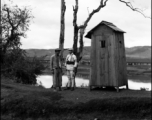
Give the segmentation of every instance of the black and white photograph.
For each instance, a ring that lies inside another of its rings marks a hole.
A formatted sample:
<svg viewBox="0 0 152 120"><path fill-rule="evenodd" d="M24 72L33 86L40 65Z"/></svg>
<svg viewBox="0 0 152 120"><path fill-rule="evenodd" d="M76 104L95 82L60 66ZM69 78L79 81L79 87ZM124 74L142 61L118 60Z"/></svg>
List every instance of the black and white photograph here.
<svg viewBox="0 0 152 120"><path fill-rule="evenodd" d="M0 19L0 41L1 50L0 54L1 62L1 120L151 120L151 33L151 0L1 0Z"/></svg>

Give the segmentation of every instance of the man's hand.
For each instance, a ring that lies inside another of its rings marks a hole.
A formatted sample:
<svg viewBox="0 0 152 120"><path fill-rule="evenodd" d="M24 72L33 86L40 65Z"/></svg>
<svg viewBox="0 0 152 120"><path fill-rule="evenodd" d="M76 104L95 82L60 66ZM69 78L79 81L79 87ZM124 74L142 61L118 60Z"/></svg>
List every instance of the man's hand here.
<svg viewBox="0 0 152 120"><path fill-rule="evenodd" d="M73 71L74 71L75 74L76 70L76 68L75 66Z"/></svg>
<svg viewBox="0 0 152 120"><path fill-rule="evenodd" d="M54 74L54 69L51 69L51 73Z"/></svg>

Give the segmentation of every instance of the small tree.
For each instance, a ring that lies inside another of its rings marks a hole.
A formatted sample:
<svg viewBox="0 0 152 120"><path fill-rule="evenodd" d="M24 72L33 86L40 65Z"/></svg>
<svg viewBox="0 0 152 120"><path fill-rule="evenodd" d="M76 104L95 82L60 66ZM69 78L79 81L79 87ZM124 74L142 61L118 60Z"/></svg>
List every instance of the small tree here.
<svg viewBox="0 0 152 120"><path fill-rule="evenodd" d="M0 44L1 50L1 58L3 58L1 62L4 62L5 55L8 50L17 49L15 48L20 48L21 43L20 40L21 37L26 37L26 32L29 28L29 27L31 20L33 17L29 8L25 7L22 9L17 6L8 6L7 4L3 4L5 5L2 5L2 16L1 20L2 34L2 40Z"/></svg>
<svg viewBox="0 0 152 120"><path fill-rule="evenodd" d="M0 45L1 49L1 72L4 76L14 78L15 81L18 82L28 84L35 84L37 75L42 74L42 70L46 69L45 68L45 67L41 62L40 60L44 58L40 58L38 59L37 57L31 58L27 57L26 54L25 50L23 50L20 48L21 44L21 40L20 42L21 37L26 37L26 32L29 28L30 23L33 17L30 9L26 7L22 8L22 9L17 6L9 6L5 4L3 5L2 6L2 15L1 22L2 32L2 36Z"/></svg>

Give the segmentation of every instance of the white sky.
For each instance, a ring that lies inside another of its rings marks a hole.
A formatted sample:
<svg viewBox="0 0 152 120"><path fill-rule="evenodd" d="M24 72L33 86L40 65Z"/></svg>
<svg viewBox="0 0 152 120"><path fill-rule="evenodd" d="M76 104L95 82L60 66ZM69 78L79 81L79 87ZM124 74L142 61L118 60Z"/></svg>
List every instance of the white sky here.
<svg viewBox="0 0 152 120"><path fill-rule="evenodd" d="M12 0L15 5L22 6L30 6L32 9L32 13L34 17L33 21L30 26L30 30L27 33L27 38L22 38L21 40L23 49L35 48L38 49L48 49L55 48L59 46L60 22L60 6L61 0ZM125 31L126 31L125 36L125 47L142 46L146 45L150 46L151 44L151 19L145 18L140 13L134 12L123 3L122 3L117 0L110 0L107 2L107 6L102 9L92 17L86 29L86 33L85 34L96 25L103 20L110 22L114 24L119 28ZM72 6L75 4L75 0L65 0L66 4L65 23L65 41L64 46L65 48L70 47L72 47L73 43L73 23L72 25L73 17L73 10ZM88 15L88 11L87 9L88 7L90 13L93 9L96 9L100 2L100 0L79 0L78 23L78 25L81 25L86 19ZM145 16L146 15L151 17L151 0L131 0L134 1L134 6L143 9L144 9ZM86 38L84 38L84 45L87 46L91 45L91 40ZM8 1L6 0L2 0L2 3L6 3Z"/></svg>

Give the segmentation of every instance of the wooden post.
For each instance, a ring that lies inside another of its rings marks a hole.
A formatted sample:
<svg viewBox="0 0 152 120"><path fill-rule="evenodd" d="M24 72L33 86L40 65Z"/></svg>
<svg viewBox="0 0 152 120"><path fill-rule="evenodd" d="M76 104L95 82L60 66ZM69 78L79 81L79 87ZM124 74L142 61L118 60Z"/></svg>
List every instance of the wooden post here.
<svg viewBox="0 0 152 120"><path fill-rule="evenodd" d="M59 47L61 50L61 59L63 62L63 56L64 42L64 38L65 24L64 17L66 9L65 1L63 0L61 0L61 13L60 26L60 34L59 43Z"/></svg>

